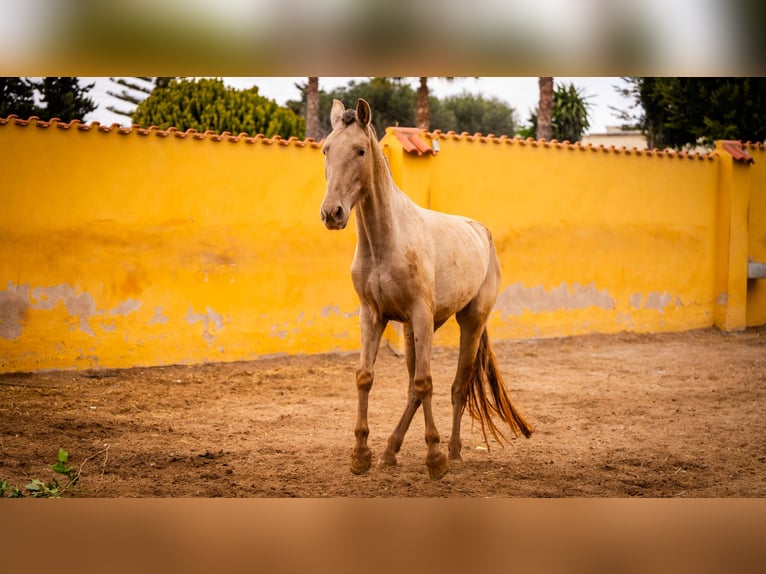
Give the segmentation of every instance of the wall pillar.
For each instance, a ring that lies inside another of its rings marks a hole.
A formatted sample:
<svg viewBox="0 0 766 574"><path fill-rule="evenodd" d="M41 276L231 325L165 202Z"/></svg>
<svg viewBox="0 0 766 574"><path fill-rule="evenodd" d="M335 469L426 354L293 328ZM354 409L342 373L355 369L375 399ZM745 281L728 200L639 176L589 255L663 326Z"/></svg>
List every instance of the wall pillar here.
<svg viewBox="0 0 766 574"><path fill-rule="evenodd" d="M719 182L717 206L716 237L716 267L715 282L714 323L716 327L724 331L733 331L745 329L747 325L748 216L748 210L750 194L750 164L754 159L743 150L739 142L723 140L716 142L716 148L719 158Z"/></svg>

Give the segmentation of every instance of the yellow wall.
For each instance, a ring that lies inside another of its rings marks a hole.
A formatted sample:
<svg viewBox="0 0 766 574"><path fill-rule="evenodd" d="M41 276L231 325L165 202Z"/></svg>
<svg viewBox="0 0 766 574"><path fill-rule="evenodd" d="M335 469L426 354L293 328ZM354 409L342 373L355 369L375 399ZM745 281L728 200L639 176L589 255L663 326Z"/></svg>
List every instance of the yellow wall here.
<svg viewBox="0 0 766 574"><path fill-rule="evenodd" d="M766 264L766 147L762 145L750 145L744 147L756 161L750 171L750 188L748 228L748 256L750 260ZM747 282L746 320L748 326L752 326L766 324L766 279L752 279Z"/></svg>
<svg viewBox="0 0 766 574"><path fill-rule="evenodd" d="M466 214L487 224L494 234L504 275L503 285L492 326L495 336L506 338L563 336L595 332L684 330L713 324L715 261L715 234L718 164L715 157L617 150L575 145L544 144L516 139L476 137L437 133L440 150L438 156L407 156L405 163L431 163L430 198L433 209ZM448 331L437 340L444 345L455 336ZM391 148L395 138L389 133Z"/></svg>
<svg viewBox="0 0 766 574"><path fill-rule="evenodd" d="M152 365L250 359L258 355L359 349L358 302L348 274L355 243L354 225L341 232L327 232L317 213L324 193L323 158L316 143L90 126L11 121L0 121L0 206L0 371ZM559 336L593 332L684 330L716 324L716 301L726 301L725 314L746 316L747 324L766 323L766 299L762 280L746 282L746 297L725 297L731 247L719 248L721 185L759 187L759 194L734 189L751 202L749 228L739 231L752 255L766 260L766 199L763 194L764 148L752 148L756 165L730 164L731 175L722 172L722 154L692 156L606 151L436 133L441 149L436 156L410 156L389 133L382 141L396 180L418 202L440 210L466 214L487 223L495 236L504 273L502 292L492 322L493 338ZM439 344L455 344L453 324L436 339ZM723 321L722 329L745 326ZM391 330L388 338L397 344L397 330Z"/></svg>
<svg viewBox="0 0 766 574"><path fill-rule="evenodd" d="M0 128L0 148L5 166L0 177L0 342L0 369L6 371L98 366L119 367L251 358L259 354L346 350L358 348L357 301L348 274L355 241L353 233L328 233L318 215L324 188L323 157L318 146L258 139L233 141L159 135L53 127L21 127L11 122Z"/></svg>

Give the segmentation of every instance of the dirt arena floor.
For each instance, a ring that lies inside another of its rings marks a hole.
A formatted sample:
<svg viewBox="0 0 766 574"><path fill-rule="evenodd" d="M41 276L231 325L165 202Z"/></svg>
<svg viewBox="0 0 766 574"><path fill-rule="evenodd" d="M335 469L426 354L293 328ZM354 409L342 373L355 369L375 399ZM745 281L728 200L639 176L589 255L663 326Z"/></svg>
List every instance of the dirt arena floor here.
<svg viewBox="0 0 766 574"><path fill-rule="evenodd" d="M463 421L463 467L453 468L442 480L428 480L422 415L418 412L399 455L399 465L357 477L348 472L356 410L355 353L268 357L249 362L109 370L0 375L0 478L22 486L34 478L49 480L59 447L65 448L82 478L68 496L81 497L763 497L766 487L766 327L727 335L712 329L677 334L596 336L494 343L494 347L515 403L537 428L531 439L517 439L502 449L497 443L484 444L480 430L466 416ZM404 359L385 347L380 352L370 404L370 445L377 458L404 408L407 380ZM449 436L450 407L449 390L458 354L452 349L435 349L432 364L435 386L434 412L445 450Z"/></svg>

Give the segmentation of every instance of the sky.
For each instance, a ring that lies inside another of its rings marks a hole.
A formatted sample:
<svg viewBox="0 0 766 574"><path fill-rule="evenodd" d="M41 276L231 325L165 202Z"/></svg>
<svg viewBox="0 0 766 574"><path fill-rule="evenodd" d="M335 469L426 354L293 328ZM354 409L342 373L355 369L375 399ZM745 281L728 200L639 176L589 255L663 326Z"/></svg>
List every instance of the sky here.
<svg viewBox="0 0 766 574"><path fill-rule="evenodd" d="M516 110L518 121L525 125L531 111L536 108L539 96L538 77L506 77L456 78L452 80L435 77L429 80L429 87L433 95L441 98L466 92L496 98L507 103ZM556 85L573 83L586 97L591 104L590 113L591 127L585 133L603 133L608 126L615 126L621 124L609 106L627 110L633 103L616 92L615 86L625 86L620 77L558 77L554 80ZM286 101L298 99L300 94L294 84L307 82L305 77L223 77L224 82L228 85L241 89L258 86L260 94L284 105ZM84 81L97 83L88 95L99 105L98 109L85 117L86 122L99 121L103 126L115 123L130 124L129 120L106 110L107 106L123 107L123 102L108 95L106 91L117 91L118 87L106 77L98 78L83 78ZM319 82L320 89L327 91L347 85L350 80L365 81L366 77L320 77ZM412 87L417 88L417 77L410 80ZM355 102L344 102L348 107Z"/></svg>

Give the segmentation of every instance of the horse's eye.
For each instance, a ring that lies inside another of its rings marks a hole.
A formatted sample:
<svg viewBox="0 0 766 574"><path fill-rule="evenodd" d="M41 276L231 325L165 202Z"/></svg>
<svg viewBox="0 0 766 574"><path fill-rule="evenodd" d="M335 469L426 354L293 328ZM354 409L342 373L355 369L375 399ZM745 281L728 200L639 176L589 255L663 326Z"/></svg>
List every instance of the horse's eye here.
<svg viewBox="0 0 766 574"><path fill-rule="evenodd" d="M326 148L322 148L322 152L324 156L325 154L326 156L327 152Z"/></svg>
<svg viewBox="0 0 766 574"><path fill-rule="evenodd" d="M365 149L359 149L358 154L360 157L365 155L366 152Z"/></svg>

